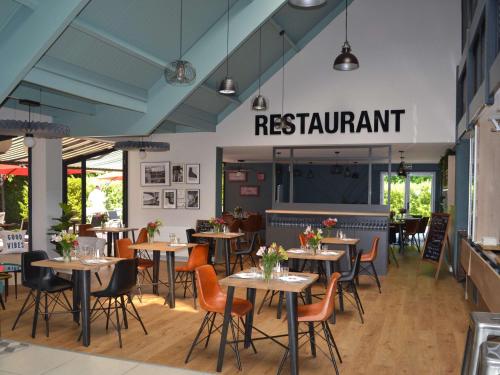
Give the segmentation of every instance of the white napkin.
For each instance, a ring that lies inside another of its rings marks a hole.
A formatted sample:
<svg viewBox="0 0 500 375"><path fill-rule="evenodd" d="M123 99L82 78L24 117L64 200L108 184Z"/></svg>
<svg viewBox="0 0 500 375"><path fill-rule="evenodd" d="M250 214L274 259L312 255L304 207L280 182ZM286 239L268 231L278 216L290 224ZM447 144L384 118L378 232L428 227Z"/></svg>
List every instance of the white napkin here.
<svg viewBox="0 0 500 375"><path fill-rule="evenodd" d="M288 252L293 253L305 253L305 250L299 249L291 249L289 250L288 251Z"/></svg>
<svg viewBox="0 0 500 375"><path fill-rule="evenodd" d="M292 275L288 275L290 276L283 276L279 278L279 279L283 281L294 282L298 282L307 280L307 278L305 277L298 276Z"/></svg>

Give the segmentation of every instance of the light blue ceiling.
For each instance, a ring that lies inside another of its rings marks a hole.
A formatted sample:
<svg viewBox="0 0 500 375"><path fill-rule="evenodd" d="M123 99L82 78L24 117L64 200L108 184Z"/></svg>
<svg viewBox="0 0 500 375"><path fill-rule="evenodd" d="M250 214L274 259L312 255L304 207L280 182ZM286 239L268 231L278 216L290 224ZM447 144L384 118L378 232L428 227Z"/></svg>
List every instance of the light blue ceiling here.
<svg viewBox="0 0 500 375"><path fill-rule="evenodd" d="M166 85L163 74L164 66L179 55L180 0L64 0L71 4L64 9L44 9L56 0L0 0L0 52L17 53L23 66L19 73L25 72L19 80L3 84L0 71L0 102L10 95L3 105L16 106L14 98L38 98L41 90L45 112L71 127L72 135L89 136L141 135L160 132L214 131L217 124L255 91L259 75L258 66L258 28L262 25L263 45L263 80L270 78L281 66L281 29L287 30L286 60L290 59L344 9L343 0L328 0L326 6L307 10L290 7L285 0L231 0L229 73L238 81L239 95L231 98L220 96L216 91L217 84L226 74L225 58L226 48L226 0L184 0L183 53L197 68L198 77L193 86L178 88ZM39 42L30 48L44 49L40 56L34 54L23 61L21 47L12 45L19 32L41 34ZM60 18L60 24L50 33L44 31L43 25L51 11ZM16 85L15 89L2 95L2 89Z"/></svg>

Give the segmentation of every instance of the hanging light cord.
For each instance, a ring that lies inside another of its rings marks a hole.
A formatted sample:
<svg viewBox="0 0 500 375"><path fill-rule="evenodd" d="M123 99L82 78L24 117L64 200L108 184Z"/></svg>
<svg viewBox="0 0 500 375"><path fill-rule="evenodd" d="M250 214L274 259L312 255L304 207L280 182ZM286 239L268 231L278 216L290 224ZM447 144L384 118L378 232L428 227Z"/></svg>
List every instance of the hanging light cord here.
<svg viewBox="0 0 500 375"><path fill-rule="evenodd" d="M281 31L282 37L282 118L284 115L284 108L285 90L285 55L284 57L285 51L285 31L283 30Z"/></svg>
<svg viewBox="0 0 500 375"><path fill-rule="evenodd" d="M229 76L229 18L230 4L230 0L228 0L227 3L227 35L226 54L226 76Z"/></svg>
<svg viewBox="0 0 500 375"><path fill-rule="evenodd" d="M262 52L262 27L260 27L259 30L259 80L258 78L259 86L259 97L261 94L261 72L262 58L261 60Z"/></svg>
<svg viewBox="0 0 500 375"><path fill-rule="evenodd" d="M348 15L348 4L347 0L346 0L345 4L345 43L348 43L347 32Z"/></svg>
<svg viewBox="0 0 500 375"><path fill-rule="evenodd" d="M179 57L180 55L179 60L182 60L182 45L183 39L182 41L183 29L183 0L181 0L180 19L180 34Z"/></svg>

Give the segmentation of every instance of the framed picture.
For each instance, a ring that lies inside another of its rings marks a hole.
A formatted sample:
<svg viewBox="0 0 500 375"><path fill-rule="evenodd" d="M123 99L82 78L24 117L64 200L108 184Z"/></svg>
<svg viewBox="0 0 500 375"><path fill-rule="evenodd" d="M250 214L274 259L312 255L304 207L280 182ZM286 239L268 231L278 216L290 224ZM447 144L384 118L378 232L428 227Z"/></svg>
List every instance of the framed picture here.
<svg viewBox="0 0 500 375"><path fill-rule="evenodd" d="M171 179L172 183L177 184L181 184L185 183L185 176L184 171L185 167L184 164L180 163L172 163L172 177Z"/></svg>
<svg viewBox="0 0 500 375"><path fill-rule="evenodd" d="M240 196L247 196L258 197L259 195L259 186L247 185L244 185L240 186Z"/></svg>
<svg viewBox="0 0 500 375"><path fill-rule="evenodd" d="M228 181L233 182L246 182L247 180L247 172L245 171L228 171Z"/></svg>
<svg viewBox="0 0 500 375"><path fill-rule="evenodd" d="M257 181L261 182L265 181L265 173L263 172L256 172Z"/></svg>
<svg viewBox="0 0 500 375"><path fill-rule="evenodd" d="M141 201L142 203L142 208L161 208L161 191L157 190L150 190L146 191L142 191Z"/></svg>
<svg viewBox="0 0 500 375"><path fill-rule="evenodd" d="M176 193L177 197L177 208L185 208L185 190L183 189L177 189Z"/></svg>
<svg viewBox="0 0 500 375"><path fill-rule="evenodd" d="M173 209L177 208L177 190L175 189L164 189L163 192L163 208L169 209Z"/></svg>
<svg viewBox="0 0 500 375"><path fill-rule="evenodd" d="M141 163L141 186L155 186L170 185L170 162L148 162L146 163Z"/></svg>
<svg viewBox="0 0 500 375"><path fill-rule="evenodd" d="M200 189L186 189L185 192L185 208L188 209L200 209Z"/></svg>
<svg viewBox="0 0 500 375"><path fill-rule="evenodd" d="M186 164L186 183L189 184L199 184L200 182L200 164Z"/></svg>

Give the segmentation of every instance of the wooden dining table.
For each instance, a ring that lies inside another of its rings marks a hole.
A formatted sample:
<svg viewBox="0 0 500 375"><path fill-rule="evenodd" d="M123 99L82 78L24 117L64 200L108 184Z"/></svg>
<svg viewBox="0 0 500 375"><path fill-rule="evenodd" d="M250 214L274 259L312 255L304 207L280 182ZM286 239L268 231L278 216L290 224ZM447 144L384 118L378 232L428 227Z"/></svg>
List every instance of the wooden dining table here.
<svg viewBox="0 0 500 375"><path fill-rule="evenodd" d="M116 256L115 251L113 251L115 241L119 239L120 233L132 232L132 239L135 243L135 232L139 228L125 227L92 227L87 230L97 233L106 233L107 237L107 257Z"/></svg>
<svg viewBox="0 0 500 375"><path fill-rule="evenodd" d="M90 324L91 326L90 311L90 301L91 283L90 278L91 272L95 272L101 268L115 264L122 259L113 257L105 257L100 258L103 262L99 264L85 264L78 260L73 260L70 262L55 261L50 259L31 262L31 266L51 268L57 271L58 270L72 271L73 277L73 318L75 322L79 323L81 315L82 341L84 346L88 347L91 341ZM35 309L32 333L32 337L35 337L37 322L39 311ZM40 289L37 293L37 298L40 298ZM40 277L44 274L40 272ZM41 285L41 279L38 284Z"/></svg>
<svg viewBox="0 0 500 375"><path fill-rule="evenodd" d="M254 329L261 333L264 333L255 327L253 322L255 309L256 289L285 292L286 296L288 339L288 346L280 345L289 349L290 363L290 374L295 375L299 373L298 340L298 331L297 298L298 294L305 291L306 295L307 303L311 303L311 293L310 288L315 283L318 278L318 274L304 273L298 273L290 272L289 276L297 276L303 279L299 281L287 281L281 278L268 280L264 280L260 274L256 274L256 278L241 278L237 275L250 272L246 270L229 276L219 281L220 285L227 287L227 296L218 355L217 368L217 372L221 372L222 370L232 307L234 296L235 288L246 288L247 300L252 303L253 308L248 314L245 320L244 335L244 348L250 347L253 339L252 335ZM314 327L311 322L309 325L309 334L312 335L311 344L311 351L315 353ZM276 338L284 335L272 336L265 334L265 337L258 339L271 339L277 343Z"/></svg>
<svg viewBox="0 0 500 375"><path fill-rule="evenodd" d="M361 240L357 238L349 238L329 237L325 237L321 240L321 244L330 245L337 247L342 247L345 249L347 256L347 261L348 271L352 268L351 260L357 252L357 246Z"/></svg>
<svg viewBox="0 0 500 375"><path fill-rule="evenodd" d="M225 273L227 277L231 274L230 259L230 251L231 253L230 241L244 236L244 233L228 232L198 232L193 234L193 237L200 238L205 238L218 240L220 239L224 241L224 247L225 267Z"/></svg>
<svg viewBox="0 0 500 375"><path fill-rule="evenodd" d="M175 253L181 250L185 250L197 246L197 244L190 243L178 244L167 242L147 242L143 243L133 244L128 248L137 251L149 251L153 252L153 293L158 295L159 273L159 268L161 256L161 253L165 253L166 257L166 266L168 278L168 285L169 289L165 299L168 303L170 308L175 308Z"/></svg>

